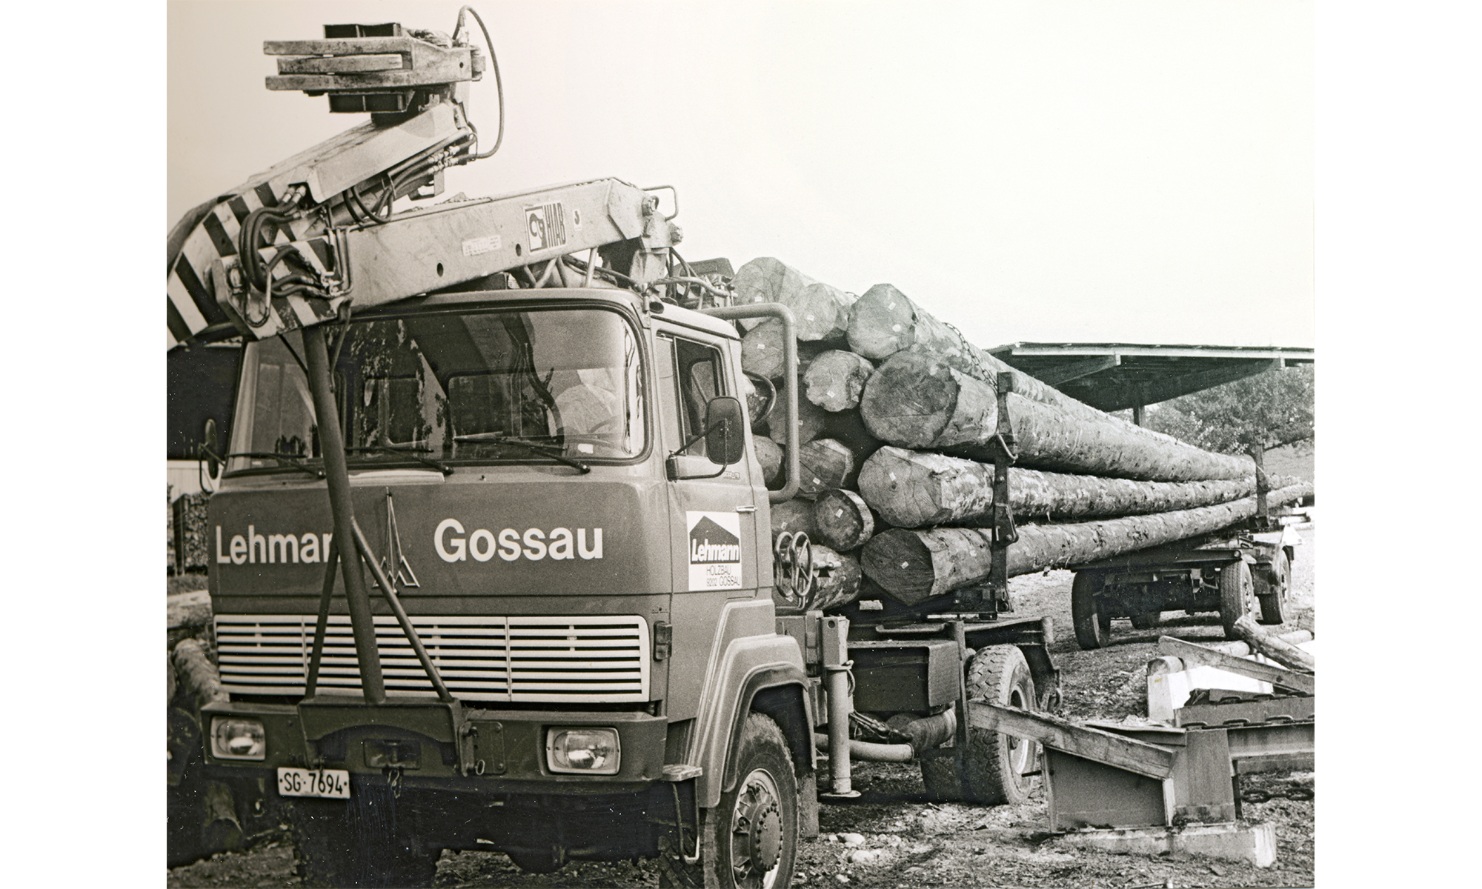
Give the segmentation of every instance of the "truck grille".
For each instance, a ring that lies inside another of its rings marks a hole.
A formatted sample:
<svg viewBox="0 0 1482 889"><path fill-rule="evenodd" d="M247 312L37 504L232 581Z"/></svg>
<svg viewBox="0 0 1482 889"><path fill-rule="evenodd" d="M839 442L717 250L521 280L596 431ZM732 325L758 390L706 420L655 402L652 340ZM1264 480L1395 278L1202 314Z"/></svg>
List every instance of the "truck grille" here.
<svg viewBox="0 0 1482 889"><path fill-rule="evenodd" d="M411 623L450 692L461 700L492 702L646 702L649 691L650 648L647 624L637 616L507 617L476 616L410 616ZM216 615L215 624L221 679L226 692L240 694L303 695L317 618L310 615ZM393 616L375 616L374 622L386 689L394 693L433 693L434 688ZM319 690L360 692L361 683L349 617L341 614L329 618L318 683Z"/></svg>

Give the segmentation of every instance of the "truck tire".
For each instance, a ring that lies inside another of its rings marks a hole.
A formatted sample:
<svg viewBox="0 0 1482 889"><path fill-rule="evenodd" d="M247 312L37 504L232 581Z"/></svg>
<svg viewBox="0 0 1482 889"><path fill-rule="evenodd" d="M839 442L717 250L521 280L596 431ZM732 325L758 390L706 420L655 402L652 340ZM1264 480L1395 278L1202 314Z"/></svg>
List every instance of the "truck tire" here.
<svg viewBox="0 0 1482 889"><path fill-rule="evenodd" d="M1032 775L1038 761L1038 745L1031 741L987 730L968 728L968 745L963 754L963 769L959 774L956 756L940 756L922 760L923 783L929 796L942 801L960 801L991 805L1024 803L1037 783ZM967 668L966 687L968 700L982 699L1027 710L1037 709L1037 700L1031 671L1020 649L1012 644L984 648L970 660Z"/></svg>
<svg viewBox="0 0 1482 889"><path fill-rule="evenodd" d="M1271 570L1275 577L1275 582L1266 585L1266 590L1258 593L1261 615L1261 624L1281 624L1284 620L1284 609L1289 596L1290 586L1290 561L1284 549L1279 548L1273 558Z"/></svg>
<svg viewBox="0 0 1482 889"><path fill-rule="evenodd" d="M692 865L685 862L669 837L661 845L659 880L660 889L695 889L712 886L722 889L786 889L792 883L799 838L798 785L788 744L777 723L765 715L753 712L747 715L736 756L738 781L736 787L722 792L718 806L701 812L699 847L700 861ZM686 849L694 841L686 837Z"/></svg>
<svg viewBox="0 0 1482 889"><path fill-rule="evenodd" d="M298 875L306 887L430 887L435 875L438 851L427 849L398 833L396 805L389 788L353 783L351 800L303 800L294 802L291 817Z"/></svg>
<svg viewBox="0 0 1482 889"><path fill-rule="evenodd" d="M1083 650L1099 649L1110 639L1110 617L1102 612L1096 597L1102 586L1101 576L1094 572L1075 572L1072 586L1072 615L1074 631L1078 645Z"/></svg>
<svg viewBox="0 0 1482 889"><path fill-rule="evenodd" d="M1155 627L1161 622L1161 612L1156 611L1136 614L1130 616L1131 623L1134 628L1142 630L1150 629Z"/></svg>
<svg viewBox="0 0 1482 889"><path fill-rule="evenodd" d="M1238 639L1234 629L1235 622L1242 616L1255 613L1255 593L1252 572L1242 558L1221 568L1218 582L1220 597L1220 618L1226 638L1231 640Z"/></svg>

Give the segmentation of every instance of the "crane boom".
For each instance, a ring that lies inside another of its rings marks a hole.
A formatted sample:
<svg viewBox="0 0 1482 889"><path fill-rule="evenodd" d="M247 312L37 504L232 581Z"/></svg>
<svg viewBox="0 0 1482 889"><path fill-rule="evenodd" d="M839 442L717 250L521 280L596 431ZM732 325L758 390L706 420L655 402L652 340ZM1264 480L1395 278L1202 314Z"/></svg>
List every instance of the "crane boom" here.
<svg viewBox="0 0 1482 889"><path fill-rule="evenodd" d="M600 256L625 282L643 286L668 274L669 248L680 239L678 228L657 212L658 200L642 189L616 179L601 179L489 198L462 199L396 212L392 205L401 198L428 199L443 193L442 171L477 159L477 133L465 114L461 91L483 72L478 50L457 40L391 25L327 25L323 41L268 41L264 51L279 56L279 76L268 78L268 87L328 95L332 112L371 112L371 120L289 158L187 214L170 233L167 280L169 347L236 336L260 339L333 320L349 307L368 308L527 267L546 281L566 267L560 258L583 251L591 252L584 266L588 282Z"/></svg>

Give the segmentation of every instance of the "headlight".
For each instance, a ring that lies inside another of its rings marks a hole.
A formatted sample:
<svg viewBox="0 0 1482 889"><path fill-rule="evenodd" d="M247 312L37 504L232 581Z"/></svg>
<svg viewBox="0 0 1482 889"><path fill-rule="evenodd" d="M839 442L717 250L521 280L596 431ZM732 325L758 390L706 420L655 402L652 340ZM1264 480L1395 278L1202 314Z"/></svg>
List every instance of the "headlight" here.
<svg viewBox="0 0 1482 889"><path fill-rule="evenodd" d="M250 760L264 761L266 746L265 732L261 721L253 719L215 717L211 725L211 748L214 756L221 759Z"/></svg>
<svg viewBox="0 0 1482 889"><path fill-rule="evenodd" d="M620 759L619 738L616 730L611 728L568 727L547 729L546 754L548 769L557 773L614 774L618 772Z"/></svg>

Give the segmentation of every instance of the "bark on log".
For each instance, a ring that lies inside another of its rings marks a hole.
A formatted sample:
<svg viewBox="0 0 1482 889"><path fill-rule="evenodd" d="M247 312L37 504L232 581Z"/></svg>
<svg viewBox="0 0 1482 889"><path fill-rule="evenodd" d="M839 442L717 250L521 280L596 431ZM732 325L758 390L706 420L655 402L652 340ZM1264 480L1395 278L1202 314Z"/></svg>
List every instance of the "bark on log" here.
<svg viewBox="0 0 1482 889"><path fill-rule="evenodd" d="M994 465L944 455L886 446L876 451L861 467L857 488L862 498L890 525L907 529L945 525L980 525L992 519ZM1015 516L1054 520L1081 520L1174 511L1226 502L1253 495L1254 479L1178 482L1151 482L1046 472L1015 467L1009 469L1010 507Z"/></svg>
<svg viewBox="0 0 1482 889"><path fill-rule="evenodd" d="M847 489L832 489L818 495L813 507L813 522L816 528L818 538L824 545L841 552L848 552L859 548L874 534L875 528L874 518L869 507L860 495Z"/></svg>
<svg viewBox="0 0 1482 889"><path fill-rule="evenodd" d="M769 438L763 436L753 435L753 448L761 468L764 482L768 488L780 488L782 480L783 448Z"/></svg>
<svg viewBox="0 0 1482 889"><path fill-rule="evenodd" d="M806 287L818 282L773 257L759 257L742 265L731 278L737 305L774 302L790 305ZM740 321L742 327L748 330L760 324L760 319Z"/></svg>
<svg viewBox="0 0 1482 889"><path fill-rule="evenodd" d="M807 400L827 411L838 412L857 408L867 380L874 373L874 366L866 359L852 352L837 350L829 350L816 355L811 362L804 376L804 387Z"/></svg>
<svg viewBox="0 0 1482 889"><path fill-rule="evenodd" d="M785 532L801 532L807 534L810 539L816 537L816 527L813 522L813 502L795 498L771 505L770 516L770 525L773 539Z"/></svg>
<svg viewBox="0 0 1482 889"><path fill-rule="evenodd" d="M869 359L881 360L917 344L929 349L944 357L965 358L971 346L947 325L924 311L891 284L883 283L872 286L855 303L848 330L848 343L851 351Z"/></svg>
<svg viewBox="0 0 1482 889"><path fill-rule="evenodd" d="M1066 567L1220 531L1255 514L1254 496L1229 503L1158 514L1077 523L1018 526L1019 540L1007 549L1008 574L1013 576L1051 567ZM925 530L894 529L876 534L863 548L861 558L864 572L901 603L910 606L986 579L989 575L991 532L985 529L940 528ZM1312 493L1312 486L1304 483L1272 491L1268 501L1274 506L1294 502Z"/></svg>
<svg viewBox="0 0 1482 889"><path fill-rule="evenodd" d="M1020 464L1058 471L1144 480L1171 481L1253 478L1253 464L1248 459L1210 453L1167 437L1150 437L1103 414L1099 419L1081 418L1015 393L1007 396ZM958 371L929 353L909 351L892 356L868 379L859 412L870 432L884 442L906 448L949 451L960 456L982 460L992 458L986 444L997 434L996 394L992 386Z"/></svg>
<svg viewBox="0 0 1482 889"><path fill-rule="evenodd" d="M815 577L810 608L822 610L836 608L854 601L858 598L861 586L862 573L858 557L845 553L840 553L828 547L814 544L812 548L812 558Z"/></svg>
<svg viewBox="0 0 1482 889"><path fill-rule="evenodd" d="M1060 407L1072 414L1089 418L1106 417L1104 413L1006 364L991 354L974 346L950 325L939 320L919 307L892 285L882 284L871 288L855 303L850 323L849 340L851 350L878 362L906 349L930 352L956 369L992 385L998 372L1015 371L1019 393L1033 400Z"/></svg>
<svg viewBox="0 0 1482 889"><path fill-rule="evenodd" d="M799 460L801 469L798 496L811 501L827 489L852 487L857 474L857 464L851 451L838 441L828 438L819 438L802 445L799 452Z"/></svg>
<svg viewBox="0 0 1482 889"><path fill-rule="evenodd" d="M194 639L185 639L178 643L171 652L171 661L174 666L179 684L197 712L207 704L225 702L228 696L221 684L216 667L210 660L200 642Z"/></svg>
<svg viewBox="0 0 1482 889"><path fill-rule="evenodd" d="M1253 649L1288 668L1315 674L1315 658L1307 652L1263 629L1250 616L1242 616L1234 622L1234 629L1237 635Z"/></svg>

